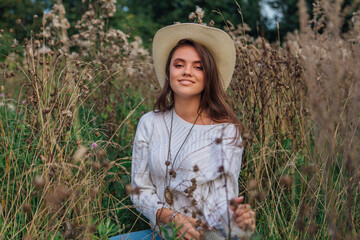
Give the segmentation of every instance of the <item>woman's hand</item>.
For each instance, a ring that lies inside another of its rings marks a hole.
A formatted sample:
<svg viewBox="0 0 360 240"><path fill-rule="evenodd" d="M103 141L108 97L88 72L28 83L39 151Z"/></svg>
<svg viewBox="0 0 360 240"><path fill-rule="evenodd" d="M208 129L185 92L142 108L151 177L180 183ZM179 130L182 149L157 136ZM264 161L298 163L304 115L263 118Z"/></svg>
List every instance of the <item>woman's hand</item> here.
<svg viewBox="0 0 360 240"><path fill-rule="evenodd" d="M203 233L201 230L197 231L197 229L200 225L203 229L207 229L206 225L202 222L201 221L182 214L177 212L172 220L172 222L176 224L176 228L182 226L181 228L177 234L180 238L185 232L184 239L188 240L193 239L198 240L203 239ZM169 224L169 221L170 217L174 212L174 211L166 208L162 208L157 211L156 215L158 223Z"/></svg>
<svg viewBox="0 0 360 240"><path fill-rule="evenodd" d="M177 232L177 236L182 236L185 232L184 239L188 240L193 239L197 240L204 239L204 235L202 231L200 230L198 231L196 230L199 225L203 225L203 223L200 223L197 219L178 213L177 212L173 220L173 221L176 225L176 227L182 226L178 233Z"/></svg>
<svg viewBox="0 0 360 240"><path fill-rule="evenodd" d="M240 197L234 198L234 202L233 206L236 206L232 210L234 214L234 220L238 227L244 231L249 231L253 232L255 229L255 215L254 211L251 210L250 205L246 204L240 204L244 201L244 197Z"/></svg>

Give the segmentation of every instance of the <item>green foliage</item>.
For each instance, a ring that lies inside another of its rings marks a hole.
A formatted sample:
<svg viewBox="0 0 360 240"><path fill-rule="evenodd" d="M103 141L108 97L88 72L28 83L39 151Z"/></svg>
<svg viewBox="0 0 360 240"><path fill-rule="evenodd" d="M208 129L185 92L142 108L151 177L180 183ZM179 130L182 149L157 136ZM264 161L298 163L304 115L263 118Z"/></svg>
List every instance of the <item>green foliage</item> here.
<svg viewBox="0 0 360 240"><path fill-rule="evenodd" d="M268 29L265 35L268 40L272 42L278 40L278 35L280 35L280 39L282 42L287 33L293 32L294 30L299 29L299 12L297 4L300 1L296 0L266 0L273 9L277 11L278 15L275 20L279 22L279 29L273 28L275 29ZM345 0L342 4L342 9L344 10L343 14L345 22L342 30L346 33L349 29L348 22L352 16L352 12L359 8L360 3L357 3L353 0ZM306 0L308 10L308 14L312 17L313 3L317 1L310 0Z"/></svg>
<svg viewBox="0 0 360 240"><path fill-rule="evenodd" d="M97 228L99 236L97 237L93 237L96 239L108 239L109 236L113 236L119 233L117 229L117 226L109 219L105 220L107 221L103 220L98 224Z"/></svg>
<svg viewBox="0 0 360 240"><path fill-rule="evenodd" d="M299 29L299 21L298 8L297 6L298 0L269 0L269 5L279 13L281 15L277 17L276 21L280 22L279 23L279 31L281 39L285 36L287 32L291 32L295 30L295 29ZM276 37L274 40L278 40L277 38L277 29L272 29L273 32L272 37ZM314 2L311 0L307 2L310 2L309 7L311 7L311 2Z"/></svg>
<svg viewBox="0 0 360 240"><path fill-rule="evenodd" d="M145 40L145 43L152 38L156 31L161 27L177 22L191 22L188 18L190 12L195 11L196 6L201 7L205 12L204 22L208 23L211 19L215 22L215 26L221 28L229 21L236 26L237 24L241 24L242 20L238 11L238 7L233 0L213 0L209 1L199 0L194 1L186 0L165 1L137 0L122 0L118 2L119 9L125 9L125 11L119 11L119 15L115 15L114 23L122 29L126 26L131 26L132 34L139 35ZM260 0L249 1L239 0L238 2L240 6L244 21L250 26L253 35L258 35L256 26L262 24L262 19L260 11Z"/></svg>
<svg viewBox="0 0 360 240"><path fill-rule="evenodd" d="M123 30L125 32L131 34L132 37L138 35L144 40L144 45L150 47L152 37L159 28L177 22L189 22L188 16L190 12L195 11L196 6L202 7L205 12L204 22L208 23L211 19L215 22L215 26L222 28L229 21L236 26L242 23L242 19L238 11L238 7L234 0L209 0L211 1L197 0L193 1L187 0L161 1L141 0L119 0L116 5L117 11L112 18L108 19L108 27L112 27ZM265 23L264 19L261 15L261 0L255 0L249 1L243 0L237 1L241 8L241 12L243 19L252 29L251 34L255 36L259 35L257 30L257 26L261 26ZM80 0L72 0L70 1L63 1L67 12L67 18L72 26L68 32L72 34L76 32L74 26L86 9Z"/></svg>
<svg viewBox="0 0 360 240"><path fill-rule="evenodd" d="M11 28L15 31L15 38L19 40L25 38L23 37L28 36L31 30L35 31L39 31L41 25L42 17L44 10L50 7L48 0L2 0L0 3L0 29L4 29L7 33ZM22 20L20 24L16 24L18 19ZM34 15L38 16L34 20Z"/></svg>
<svg viewBox="0 0 360 240"><path fill-rule="evenodd" d="M163 233L166 240L175 240L179 239L180 240L184 239L186 232L184 232L181 236L177 236L179 231L180 231L183 226L184 225L176 226L177 225L173 222L170 222L169 225L165 226L161 226L160 228L162 232Z"/></svg>

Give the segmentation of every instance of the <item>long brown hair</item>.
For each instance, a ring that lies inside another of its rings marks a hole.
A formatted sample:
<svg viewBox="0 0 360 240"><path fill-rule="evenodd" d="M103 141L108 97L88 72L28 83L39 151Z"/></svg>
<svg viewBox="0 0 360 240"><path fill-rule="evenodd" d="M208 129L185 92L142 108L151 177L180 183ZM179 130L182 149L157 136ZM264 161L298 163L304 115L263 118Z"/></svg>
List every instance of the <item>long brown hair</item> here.
<svg viewBox="0 0 360 240"><path fill-rule="evenodd" d="M164 112L173 108L174 104L174 93L170 85L170 64L172 56L177 49L183 46L191 46L195 48L200 57L205 77L205 87L201 95L200 105L198 110L199 114L201 110L206 110L211 120L223 123L231 123L236 125L239 133L243 131L239 120L227 102L229 98L223 87L223 84L215 61L210 51L203 45L188 39L181 39L171 51L168 57L165 71L166 75L166 79L163 88L154 105L154 110L160 112Z"/></svg>

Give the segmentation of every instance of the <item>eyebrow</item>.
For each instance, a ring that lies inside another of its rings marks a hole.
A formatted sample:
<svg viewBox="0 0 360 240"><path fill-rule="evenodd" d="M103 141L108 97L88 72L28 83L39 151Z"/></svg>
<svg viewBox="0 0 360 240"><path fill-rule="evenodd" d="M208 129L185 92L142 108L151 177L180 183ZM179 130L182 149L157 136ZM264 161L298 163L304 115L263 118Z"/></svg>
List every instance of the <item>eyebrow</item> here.
<svg viewBox="0 0 360 240"><path fill-rule="evenodd" d="M178 61L186 62L184 61L186 60L179 58L177 58L173 60L173 62ZM201 65L201 61L199 60L197 61L192 62L195 63L200 63Z"/></svg>

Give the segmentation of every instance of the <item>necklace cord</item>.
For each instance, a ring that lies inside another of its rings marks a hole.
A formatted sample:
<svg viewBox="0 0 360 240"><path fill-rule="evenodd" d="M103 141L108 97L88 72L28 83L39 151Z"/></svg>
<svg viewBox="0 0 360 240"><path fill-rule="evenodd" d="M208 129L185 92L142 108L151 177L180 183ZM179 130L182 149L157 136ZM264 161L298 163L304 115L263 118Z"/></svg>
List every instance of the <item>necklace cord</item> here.
<svg viewBox="0 0 360 240"><path fill-rule="evenodd" d="M171 165L171 170L174 170L174 165L177 157L180 151L184 145L191 132L195 125L197 121L200 116L202 111L200 111L188 133L185 138L177 152L174 159L173 160ZM172 131L173 125L173 116L175 109L174 111L174 107L172 110L171 119L170 132L169 137L169 141L168 154L167 161L169 161L170 160L171 148ZM168 164L167 166L166 173L166 178L168 175ZM170 176L168 186L170 186L171 178Z"/></svg>

